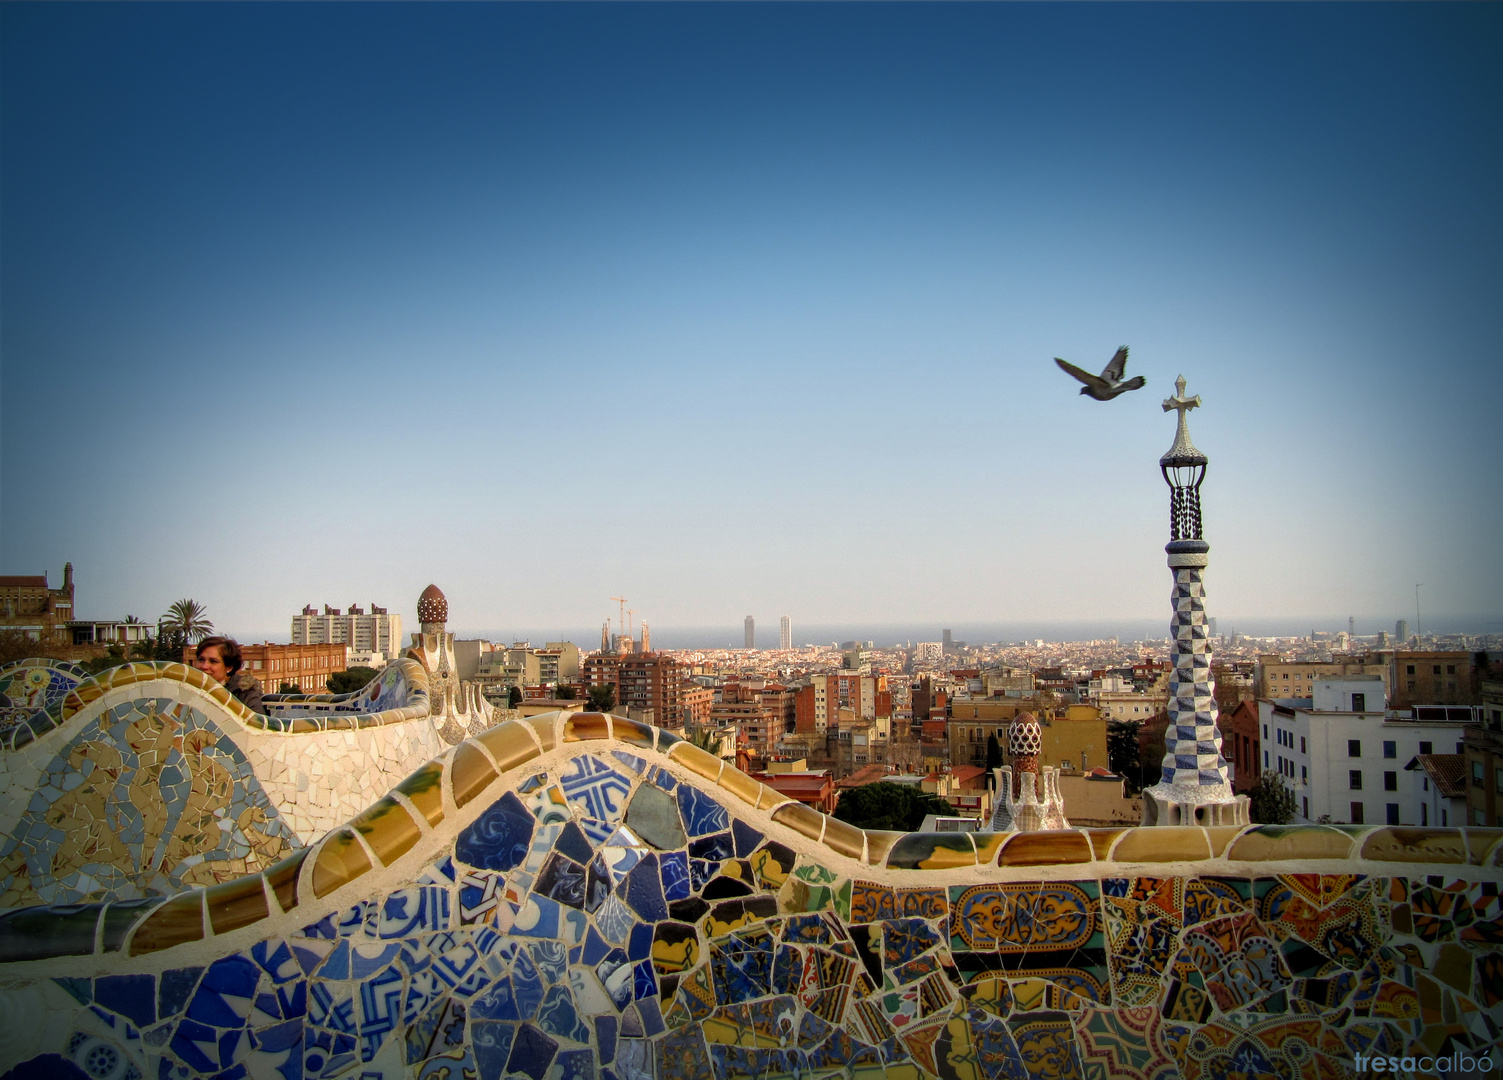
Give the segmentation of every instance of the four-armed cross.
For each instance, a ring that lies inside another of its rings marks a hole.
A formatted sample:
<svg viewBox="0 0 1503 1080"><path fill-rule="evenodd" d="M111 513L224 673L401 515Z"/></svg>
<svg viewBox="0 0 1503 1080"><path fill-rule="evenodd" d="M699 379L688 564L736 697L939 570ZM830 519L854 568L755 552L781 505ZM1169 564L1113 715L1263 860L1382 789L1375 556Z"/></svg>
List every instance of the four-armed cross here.
<svg viewBox="0 0 1503 1080"><path fill-rule="evenodd" d="M1181 375L1175 381L1176 395L1163 401L1162 406L1164 411L1178 410L1178 424L1176 444L1182 441L1188 445L1189 439L1187 424L1187 414L1189 410L1202 405L1200 395L1189 398L1184 397L1186 379Z"/></svg>

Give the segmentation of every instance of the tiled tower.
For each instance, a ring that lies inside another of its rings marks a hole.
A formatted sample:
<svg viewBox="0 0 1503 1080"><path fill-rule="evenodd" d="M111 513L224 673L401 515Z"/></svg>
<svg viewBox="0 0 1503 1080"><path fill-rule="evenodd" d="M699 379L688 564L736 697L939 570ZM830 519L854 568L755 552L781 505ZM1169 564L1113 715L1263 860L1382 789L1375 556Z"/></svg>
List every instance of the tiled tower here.
<svg viewBox="0 0 1503 1080"><path fill-rule="evenodd" d="M1185 398L1185 381L1182 375L1176 381L1176 395L1162 403L1165 411L1178 411L1177 433L1170 449L1160 460L1161 470L1171 491L1171 538L1165 549L1174 579L1171 626L1173 670L1169 684L1168 721L1160 783L1144 791L1143 825L1228 825L1249 823L1248 797L1233 794L1222 749L1204 598L1203 573L1208 563L1209 544L1203 538L1200 491L1209 459L1191 443L1186 413L1201 404L1199 396Z"/></svg>

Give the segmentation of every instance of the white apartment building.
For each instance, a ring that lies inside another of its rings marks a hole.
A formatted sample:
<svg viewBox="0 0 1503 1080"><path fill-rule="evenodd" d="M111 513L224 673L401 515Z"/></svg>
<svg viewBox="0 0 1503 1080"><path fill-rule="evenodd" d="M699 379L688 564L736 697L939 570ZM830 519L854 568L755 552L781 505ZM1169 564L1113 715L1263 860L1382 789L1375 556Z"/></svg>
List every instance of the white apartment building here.
<svg viewBox="0 0 1503 1080"><path fill-rule="evenodd" d="M1385 710L1383 680L1378 674L1315 681L1310 706L1293 699L1258 701L1264 769L1280 773L1295 793L1298 820L1351 824L1418 824L1432 817L1432 800L1424 785L1425 773L1405 768L1418 755L1461 753L1464 724L1416 720L1410 712Z"/></svg>
<svg viewBox="0 0 1503 1080"><path fill-rule="evenodd" d="M386 609L372 605L369 612L353 604L347 612L325 605L321 615L309 604L299 615L292 617L291 642L297 645L322 644L346 644L354 653L381 653L388 657L399 655L403 647L400 615L388 613Z"/></svg>

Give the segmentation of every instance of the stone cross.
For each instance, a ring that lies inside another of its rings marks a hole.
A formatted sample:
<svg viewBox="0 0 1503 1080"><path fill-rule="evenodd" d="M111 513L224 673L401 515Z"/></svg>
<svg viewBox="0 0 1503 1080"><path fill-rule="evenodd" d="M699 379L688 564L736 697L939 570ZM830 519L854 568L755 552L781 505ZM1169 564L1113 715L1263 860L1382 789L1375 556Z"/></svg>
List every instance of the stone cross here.
<svg viewBox="0 0 1503 1080"><path fill-rule="evenodd" d="M1189 442L1187 419L1188 411L1202 404L1199 394L1187 399L1184 395L1187 380L1181 375L1175 380L1176 396L1163 400L1162 407L1164 411L1178 410L1178 428L1175 442L1177 446L1182 442L1188 446Z"/></svg>

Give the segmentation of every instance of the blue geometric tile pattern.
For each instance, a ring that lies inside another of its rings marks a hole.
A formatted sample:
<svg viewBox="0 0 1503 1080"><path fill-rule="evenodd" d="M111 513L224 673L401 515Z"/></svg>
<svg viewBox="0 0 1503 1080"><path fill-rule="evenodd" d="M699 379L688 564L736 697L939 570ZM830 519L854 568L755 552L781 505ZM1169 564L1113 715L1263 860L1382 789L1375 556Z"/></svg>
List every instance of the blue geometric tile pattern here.
<svg viewBox="0 0 1503 1080"><path fill-rule="evenodd" d="M1503 1018L1503 900L1494 881L1302 875L1255 878L1119 878L906 889L846 878L737 821L715 797L683 782L672 793L686 839L674 850L649 849L618 818L638 785L654 783L652 768L634 769L624 791L586 754L533 789L563 791L576 816L556 819L558 801L500 796L408 885L369 897L293 932L230 949L210 963L57 980L93 1031L142 1078L507 1077L541 1080L834 1080L1036 1080L1056 1076L1199 1080L1238 1074L1339 1076L1353 1053L1408 1052L1423 1040L1471 1053L1496 1045Z"/></svg>

